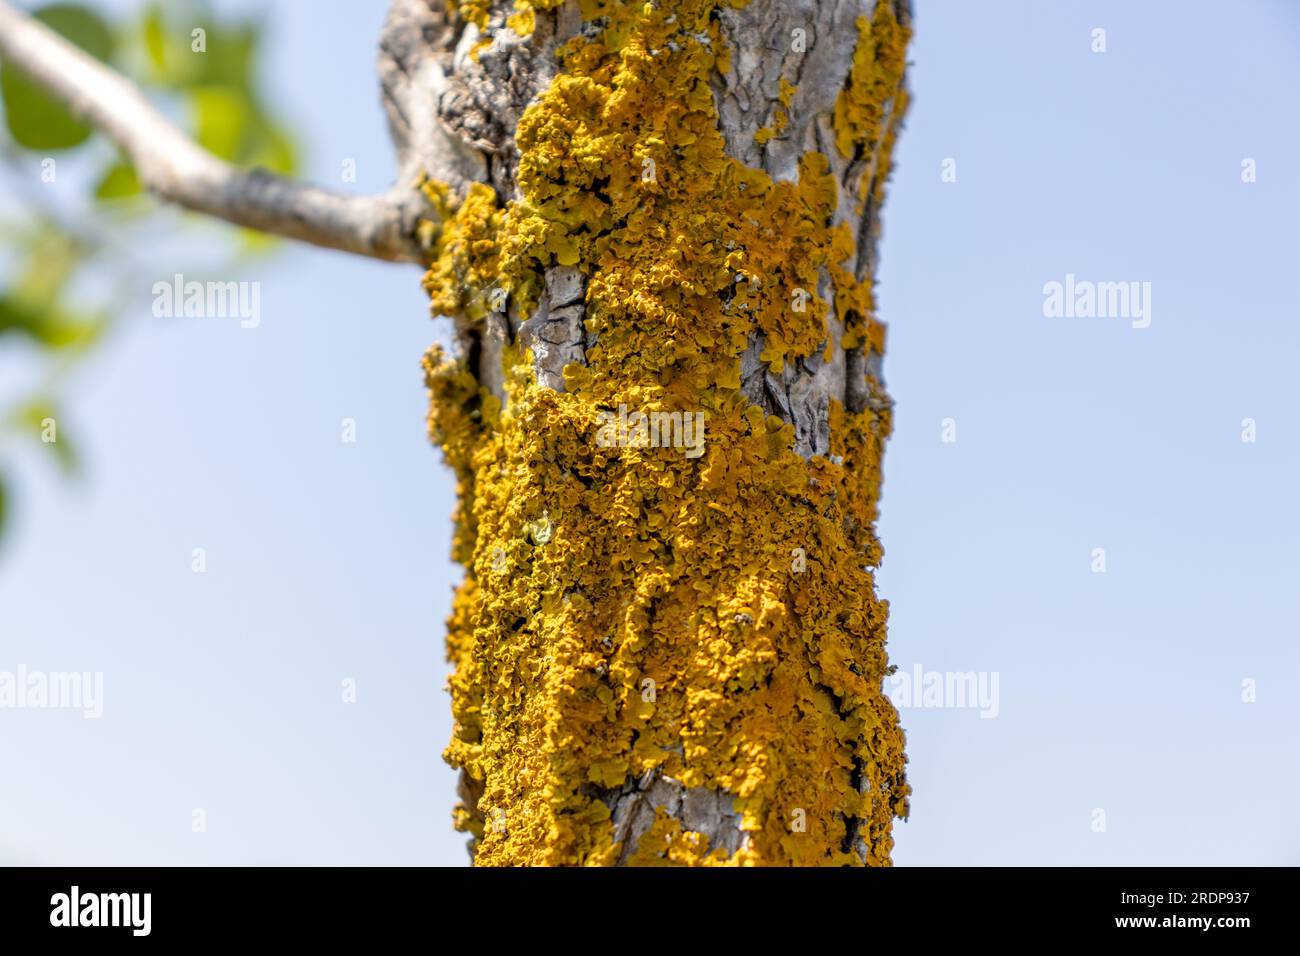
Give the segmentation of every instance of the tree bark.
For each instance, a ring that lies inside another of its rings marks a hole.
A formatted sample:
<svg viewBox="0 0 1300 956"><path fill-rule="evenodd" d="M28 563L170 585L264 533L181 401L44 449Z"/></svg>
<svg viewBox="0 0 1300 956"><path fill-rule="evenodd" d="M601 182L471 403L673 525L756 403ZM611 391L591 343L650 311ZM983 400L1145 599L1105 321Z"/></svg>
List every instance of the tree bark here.
<svg viewBox="0 0 1300 956"><path fill-rule="evenodd" d="M880 206L906 101L905 60L911 13L903 0L587 1L397 0L385 43L386 77L408 78L431 61L442 81L433 111L475 169L464 184L430 177L425 190L443 214L426 283L435 312L454 319L458 354L429 350L430 432L457 474L460 496L453 556L467 569L447 627L455 730L446 758L462 770L457 825L470 832L476 864L889 864L894 817L906 816L908 792L899 715L884 694L886 604L875 595L880 457L891 419L880 368L884 336L872 295ZM390 108L399 143L413 120Z"/></svg>

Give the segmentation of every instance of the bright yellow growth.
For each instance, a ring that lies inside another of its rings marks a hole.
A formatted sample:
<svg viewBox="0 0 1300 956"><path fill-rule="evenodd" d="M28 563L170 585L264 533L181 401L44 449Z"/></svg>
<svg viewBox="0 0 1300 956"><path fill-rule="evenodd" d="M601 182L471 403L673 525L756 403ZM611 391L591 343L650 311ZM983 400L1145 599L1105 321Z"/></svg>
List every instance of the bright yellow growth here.
<svg viewBox="0 0 1300 956"><path fill-rule="evenodd" d="M572 263L586 275L587 364L566 367L564 393L537 386L528 353L506 352L506 407L478 387L465 366L434 348L425 359L432 400L429 428L458 476L460 501L454 555L468 570L448 626L455 733L446 758L469 773L477 805L459 808L457 824L475 835L478 864L658 864L861 864L854 838L864 841L869 865L889 863L892 818L907 814L903 737L896 711L884 695L886 603L875 596L872 571L882 557L874 530L888 411L831 409L831 457L798 457L791 425L766 416L740 393L740 353L758 332L771 369L834 347L825 318L833 305L815 296L821 272L829 273L848 345L883 346L869 284L853 277L854 234L829 224L839 199L825 156L805 155L798 183L778 183L726 156L709 82L728 54L707 0L663 0L647 4L583 0L584 19L609 18L606 29L561 49L561 73L525 114L517 132L521 201L499 210L488 187L475 187L459 206L430 186L447 213L427 282L436 310L481 323L485 293L503 287L526 312L539 299L544 266ZM731 793L748 840L731 858L663 813L635 849L614 844L608 802L619 787L655 768L683 784ZM839 149L879 149L885 101L899 96L906 37L884 2L862 28L852 90L835 109ZM599 413L622 405L633 411L706 412L704 454L692 459L679 448L599 446Z"/></svg>

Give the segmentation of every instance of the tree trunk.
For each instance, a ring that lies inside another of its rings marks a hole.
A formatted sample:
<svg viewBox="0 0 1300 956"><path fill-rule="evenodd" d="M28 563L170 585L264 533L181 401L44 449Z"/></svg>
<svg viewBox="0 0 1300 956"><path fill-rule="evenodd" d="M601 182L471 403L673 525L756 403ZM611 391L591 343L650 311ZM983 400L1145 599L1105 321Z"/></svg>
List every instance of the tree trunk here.
<svg viewBox="0 0 1300 956"><path fill-rule="evenodd" d="M882 555L874 530L890 406L879 372L884 338L872 294L881 201L906 100L904 71L911 18L905 0L567 0L396 0L385 33L381 66L392 125L408 173L425 173L424 190L443 217L425 232L432 263L425 280L435 312L455 320L457 355L433 347L426 358L431 434L459 479L454 557L466 568L447 627L455 730L446 758L462 772L457 825L470 832L478 865L626 864L889 865L893 819L908 812L903 737L896 710L884 695L886 604L876 596L873 573Z"/></svg>

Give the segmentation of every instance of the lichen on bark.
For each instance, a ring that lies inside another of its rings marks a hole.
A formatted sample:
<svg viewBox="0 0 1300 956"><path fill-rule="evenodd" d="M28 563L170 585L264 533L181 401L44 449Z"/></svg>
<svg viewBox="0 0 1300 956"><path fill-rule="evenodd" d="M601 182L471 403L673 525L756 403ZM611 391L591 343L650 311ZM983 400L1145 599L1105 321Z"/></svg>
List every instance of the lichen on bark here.
<svg viewBox="0 0 1300 956"><path fill-rule="evenodd" d="M899 715L883 692L887 604L874 591L881 550L874 531L891 409L879 372L884 336L872 292L879 204L904 106L908 9L894 0L800 2L466 0L433 13L477 92L444 98L444 127L464 133L467 99L498 106L483 128L495 130L481 181L464 188L430 180L425 190L445 215L430 239L432 263L425 281L436 310L455 319L459 355L432 348L424 361L431 397L430 432L458 477L459 506L453 555L466 569L447 628L455 731L446 758L463 772L457 825L471 833L477 864L888 865L894 819L907 813L908 788ZM601 431L630 414L704 416L702 446L664 447L633 427L611 444Z"/></svg>

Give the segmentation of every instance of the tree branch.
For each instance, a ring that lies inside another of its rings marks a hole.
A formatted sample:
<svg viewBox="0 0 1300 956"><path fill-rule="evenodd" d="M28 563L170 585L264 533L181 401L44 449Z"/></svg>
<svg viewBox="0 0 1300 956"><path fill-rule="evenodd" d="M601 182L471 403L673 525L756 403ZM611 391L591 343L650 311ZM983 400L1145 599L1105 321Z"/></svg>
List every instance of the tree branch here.
<svg viewBox="0 0 1300 956"><path fill-rule="evenodd" d="M207 152L163 116L131 82L7 2L0 0L0 55L20 69L83 120L108 136L130 159L142 184L159 199L244 227L321 246L388 261L422 262L424 257L414 234L418 218L430 212L417 188L401 185L376 196L347 196L280 177L263 169L241 170Z"/></svg>

